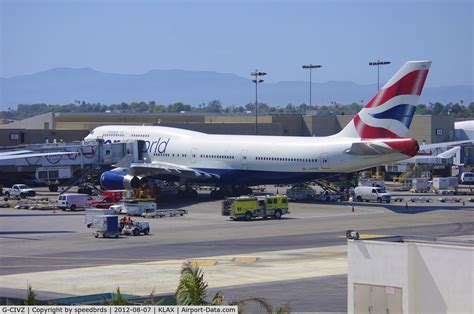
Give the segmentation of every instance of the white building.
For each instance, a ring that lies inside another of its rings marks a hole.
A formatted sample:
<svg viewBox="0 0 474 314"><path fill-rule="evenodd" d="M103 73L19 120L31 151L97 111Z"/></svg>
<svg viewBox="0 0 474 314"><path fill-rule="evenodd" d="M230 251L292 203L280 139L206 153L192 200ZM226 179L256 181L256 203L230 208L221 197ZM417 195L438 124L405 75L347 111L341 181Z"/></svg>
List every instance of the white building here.
<svg viewBox="0 0 474 314"><path fill-rule="evenodd" d="M460 241L406 237L388 237L368 240L348 240L348 313L474 313L474 241Z"/></svg>

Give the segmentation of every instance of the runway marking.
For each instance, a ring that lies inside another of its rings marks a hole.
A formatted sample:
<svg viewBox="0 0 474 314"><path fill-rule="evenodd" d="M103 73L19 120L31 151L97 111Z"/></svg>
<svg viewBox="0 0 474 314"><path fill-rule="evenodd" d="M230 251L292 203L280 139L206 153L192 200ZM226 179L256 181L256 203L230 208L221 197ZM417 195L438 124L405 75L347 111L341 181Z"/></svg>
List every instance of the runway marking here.
<svg viewBox="0 0 474 314"><path fill-rule="evenodd" d="M255 263L260 258L256 257L236 257L232 259L233 262L242 263Z"/></svg>
<svg viewBox="0 0 474 314"><path fill-rule="evenodd" d="M206 267L213 266L217 264L217 261L213 260L195 260L190 262L192 266Z"/></svg>

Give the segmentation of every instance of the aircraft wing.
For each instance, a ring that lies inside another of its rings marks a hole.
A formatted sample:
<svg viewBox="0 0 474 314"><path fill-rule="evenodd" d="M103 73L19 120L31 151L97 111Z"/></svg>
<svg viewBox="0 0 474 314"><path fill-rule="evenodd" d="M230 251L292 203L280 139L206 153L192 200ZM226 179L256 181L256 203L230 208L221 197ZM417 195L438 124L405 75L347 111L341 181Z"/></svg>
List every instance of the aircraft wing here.
<svg viewBox="0 0 474 314"><path fill-rule="evenodd" d="M218 179L220 176L217 174L207 172L200 170L195 169L191 167L183 166L178 164L163 162L154 162L152 163L131 163L129 167L129 174L136 176L142 176L165 175L170 175L187 178L208 180L206 179Z"/></svg>
<svg viewBox="0 0 474 314"><path fill-rule="evenodd" d="M41 153L26 153L16 154L16 152L12 152L11 154L6 154L0 155L0 160L9 160L25 158L44 157L57 156L70 155L74 155L78 153L76 152L61 152Z"/></svg>

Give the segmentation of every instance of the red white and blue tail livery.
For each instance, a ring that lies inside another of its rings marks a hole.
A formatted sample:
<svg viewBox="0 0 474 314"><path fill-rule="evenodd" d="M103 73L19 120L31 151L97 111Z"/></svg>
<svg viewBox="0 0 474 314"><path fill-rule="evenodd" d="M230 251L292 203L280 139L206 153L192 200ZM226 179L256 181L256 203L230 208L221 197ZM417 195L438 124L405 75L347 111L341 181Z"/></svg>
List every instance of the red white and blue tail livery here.
<svg viewBox="0 0 474 314"><path fill-rule="evenodd" d="M342 137L359 138L364 142L372 141L377 138L385 147L396 150L408 156L415 156L419 148L418 145L414 139L406 138L426 79L432 61L409 61L396 73L353 119L337 136Z"/></svg>
<svg viewBox="0 0 474 314"><path fill-rule="evenodd" d="M406 137L422 90L430 67L431 61L410 61L405 64L383 87L339 134L339 136L350 137L356 137L364 139L387 138L399 138Z"/></svg>

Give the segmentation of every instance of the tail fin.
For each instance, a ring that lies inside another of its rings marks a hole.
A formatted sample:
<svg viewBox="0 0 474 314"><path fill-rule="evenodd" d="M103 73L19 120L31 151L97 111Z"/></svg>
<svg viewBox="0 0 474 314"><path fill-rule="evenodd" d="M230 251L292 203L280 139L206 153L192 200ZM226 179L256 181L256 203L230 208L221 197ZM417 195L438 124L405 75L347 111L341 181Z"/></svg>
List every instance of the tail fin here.
<svg viewBox="0 0 474 314"><path fill-rule="evenodd" d="M369 139L378 138L395 138L406 137L422 90L432 61L410 61L405 63L401 69L395 74L343 130L335 135L339 137L365 138Z"/></svg>

